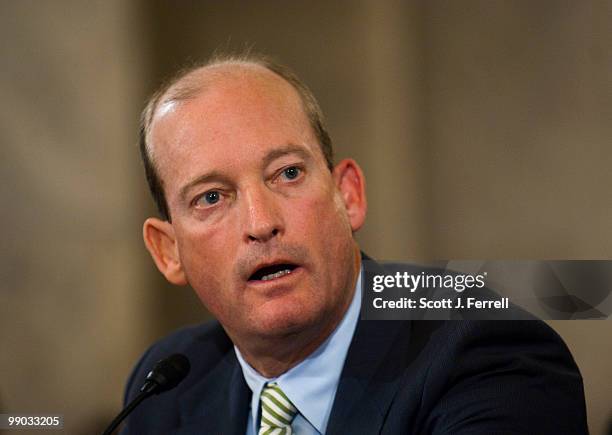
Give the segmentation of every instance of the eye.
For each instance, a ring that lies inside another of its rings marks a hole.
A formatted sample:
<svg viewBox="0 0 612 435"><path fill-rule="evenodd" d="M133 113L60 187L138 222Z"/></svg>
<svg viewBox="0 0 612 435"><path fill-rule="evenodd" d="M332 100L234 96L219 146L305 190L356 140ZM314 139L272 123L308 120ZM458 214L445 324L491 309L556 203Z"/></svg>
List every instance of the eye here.
<svg viewBox="0 0 612 435"><path fill-rule="evenodd" d="M293 180L297 178L301 173L301 169L295 166L291 166L283 170L282 172L283 176L289 180Z"/></svg>
<svg viewBox="0 0 612 435"><path fill-rule="evenodd" d="M221 197L220 192L215 190L212 190L205 193L199 197L196 201L196 205L213 205L217 203L220 199Z"/></svg>

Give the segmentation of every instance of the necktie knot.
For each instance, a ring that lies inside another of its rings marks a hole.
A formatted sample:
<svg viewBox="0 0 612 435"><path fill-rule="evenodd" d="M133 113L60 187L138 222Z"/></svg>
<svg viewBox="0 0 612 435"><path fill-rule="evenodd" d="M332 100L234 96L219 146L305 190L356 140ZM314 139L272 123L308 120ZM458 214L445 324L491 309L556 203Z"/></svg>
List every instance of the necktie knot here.
<svg viewBox="0 0 612 435"><path fill-rule="evenodd" d="M297 410L288 398L276 383L270 383L265 386L261 394L260 400L261 408L261 426L258 435L280 434L285 435L292 435L291 423L297 413Z"/></svg>

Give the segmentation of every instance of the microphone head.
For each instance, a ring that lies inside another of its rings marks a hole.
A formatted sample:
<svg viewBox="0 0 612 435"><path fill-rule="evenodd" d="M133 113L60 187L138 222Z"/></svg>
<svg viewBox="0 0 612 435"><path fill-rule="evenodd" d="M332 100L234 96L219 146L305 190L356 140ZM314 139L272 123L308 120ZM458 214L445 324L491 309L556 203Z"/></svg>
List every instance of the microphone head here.
<svg viewBox="0 0 612 435"><path fill-rule="evenodd" d="M174 354L157 362L147 376L145 383L140 390L158 394L169 390L177 386L187 375L190 369L190 363L186 356L179 354Z"/></svg>

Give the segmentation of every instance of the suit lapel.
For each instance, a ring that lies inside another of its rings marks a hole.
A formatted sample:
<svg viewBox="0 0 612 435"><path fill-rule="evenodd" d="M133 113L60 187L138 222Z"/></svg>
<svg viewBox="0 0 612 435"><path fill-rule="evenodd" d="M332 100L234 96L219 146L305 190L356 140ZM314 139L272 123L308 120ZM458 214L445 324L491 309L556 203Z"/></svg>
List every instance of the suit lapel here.
<svg viewBox="0 0 612 435"><path fill-rule="evenodd" d="M365 433L372 434L379 433L384 422L387 412L398 389L405 361L400 355L405 355L409 340L411 327L411 322L389 321L369 321L359 320L341 376L326 433L330 435L352 433ZM384 274L383 267L362 253L363 263L362 304L373 274Z"/></svg>
<svg viewBox="0 0 612 435"><path fill-rule="evenodd" d="M400 340L406 337L406 330L410 328L409 322L385 321L360 321L359 321L340 380L326 433L330 435L352 433L363 433L374 434L379 433L384 422L388 409L399 386L401 369L397 356L406 345L407 340Z"/></svg>
<svg viewBox="0 0 612 435"><path fill-rule="evenodd" d="M248 415L250 408L251 392L245 382L240 367L232 349L227 354L216 367L212 370L199 382L180 396L178 406L180 410L180 426L173 434L178 435L200 435L204 433L212 435L218 434L229 435L244 435L246 428Z"/></svg>

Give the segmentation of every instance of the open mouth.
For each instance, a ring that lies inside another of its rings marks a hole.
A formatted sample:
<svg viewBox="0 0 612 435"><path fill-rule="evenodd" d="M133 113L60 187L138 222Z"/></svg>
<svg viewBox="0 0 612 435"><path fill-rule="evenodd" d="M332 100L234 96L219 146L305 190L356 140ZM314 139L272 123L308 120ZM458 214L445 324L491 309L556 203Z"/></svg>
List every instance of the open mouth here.
<svg viewBox="0 0 612 435"><path fill-rule="evenodd" d="M258 269L249 277L249 281L267 281L279 278L289 274L298 267L297 265L288 263L279 263L281 264L276 264L262 267Z"/></svg>

